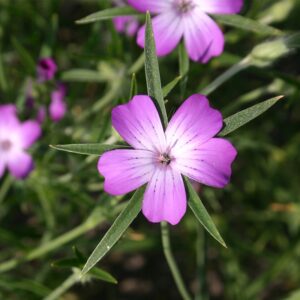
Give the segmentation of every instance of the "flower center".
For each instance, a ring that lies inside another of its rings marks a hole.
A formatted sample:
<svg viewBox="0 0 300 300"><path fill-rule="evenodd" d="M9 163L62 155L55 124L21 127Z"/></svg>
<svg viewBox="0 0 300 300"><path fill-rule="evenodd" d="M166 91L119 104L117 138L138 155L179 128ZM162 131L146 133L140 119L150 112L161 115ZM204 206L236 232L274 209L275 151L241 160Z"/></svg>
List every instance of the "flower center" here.
<svg viewBox="0 0 300 300"><path fill-rule="evenodd" d="M175 0L175 7L177 11L181 14L185 14L189 12L195 8L195 3L194 5L193 0Z"/></svg>
<svg viewBox="0 0 300 300"><path fill-rule="evenodd" d="M168 153L162 153L164 154L160 154L159 159L159 163L163 164L161 165L166 165L166 166L170 164L172 160L172 159L169 155Z"/></svg>
<svg viewBox="0 0 300 300"><path fill-rule="evenodd" d="M0 150L4 151L5 152L9 151L11 149L12 145L11 141L9 140L2 140L4 141L0 141Z"/></svg>

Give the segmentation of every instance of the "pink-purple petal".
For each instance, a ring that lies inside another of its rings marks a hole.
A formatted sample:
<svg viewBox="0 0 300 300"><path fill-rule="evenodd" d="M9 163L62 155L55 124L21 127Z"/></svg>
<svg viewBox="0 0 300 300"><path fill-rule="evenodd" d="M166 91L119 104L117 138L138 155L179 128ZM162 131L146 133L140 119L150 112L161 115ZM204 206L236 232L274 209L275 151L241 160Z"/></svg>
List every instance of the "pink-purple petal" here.
<svg viewBox="0 0 300 300"><path fill-rule="evenodd" d="M3 158L0 156L0 178L3 176L5 169L6 166Z"/></svg>
<svg viewBox="0 0 300 300"><path fill-rule="evenodd" d="M134 36L138 30L139 24L138 20L135 17L131 16L121 16L113 19L114 26L117 31L123 33L125 33L129 36Z"/></svg>
<svg viewBox="0 0 300 300"><path fill-rule="evenodd" d="M135 150L131 149L129 150L115 150L104 153L100 158L98 164L98 171L105 177L104 190L108 193L114 195L121 195L132 191L138 188L150 180L154 171L154 158L152 152L145 150Z"/></svg>
<svg viewBox="0 0 300 300"><path fill-rule="evenodd" d="M208 13L215 14L233 14L238 13L241 11L243 4L243 0L197 0L202 10Z"/></svg>
<svg viewBox="0 0 300 300"><path fill-rule="evenodd" d="M181 20L178 16L172 9L153 18L153 29L157 55L162 56L169 54L178 44L183 35L183 25ZM137 41L138 45L144 48L145 44L145 26L143 26L138 33Z"/></svg>
<svg viewBox="0 0 300 300"><path fill-rule="evenodd" d="M138 95L126 104L120 105L114 108L112 112L112 122L113 126L127 143L129 143L134 149L145 149L153 151L162 151L165 146L165 136L159 115L155 106L150 97L142 95Z"/></svg>
<svg viewBox="0 0 300 300"><path fill-rule="evenodd" d="M148 11L152 13L160 13L162 12L170 9L172 5L172 1L174 0L127 0L128 4L132 6L134 8L142 12L144 12Z"/></svg>
<svg viewBox="0 0 300 300"><path fill-rule="evenodd" d="M24 178L32 171L33 167L33 161L31 157L28 153L19 151L21 152L14 153L14 155L9 159L8 164L8 168L10 172L14 177L18 179L22 179Z"/></svg>
<svg viewBox="0 0 300 300"><path fill-rule="evenodd" d="M17 117L17 113L16 106L11 104L6 104L4 105L0 105L0 127L3 127L4 129L8 128L12 129L18 127L20 123Z"/></svg>
<svg viewBox="0 0 300 300"><path fill-rule="evenodd" d="M224 36L222 32L216 23L198 7L189 16L184 18L184 38L185 46L187 50L189 57L194 61L205 63L209 61L212 57L219 56L223 52L224 48Z"/></svg>
<svg viewBox="0 0 300 300"><path fill-rule="evenodd" d="M186 194L181 174L175 170L168 166L161 166L156 169L154 174L147 186L143 201L142 212L149 221L155 223L165 221L175 226L181 219L185 213L186 209Z"/></svg>
<svg viewBox="0 0 300 300"><path fill-rule="evenodd" d="M237 155L237 151L229 141L221 138L212 138L197 148L189 151L177 156L173 166L177 170L191 179L206 185L218 188L222 188L229 183L231 175L231 165Z"/></svg>
<svg viewBox="0 0 300 300"><path fill-rule="evenodd" d="M210 107L208 100L205 96L198 94L194 94L187 99L179 108L171 119L166 131L166 135L168 147L171 151L171 154L175 156L178 154L183 153L189 149L192 149L200 145L217 134L222 127L223 123L221 112Z"/></svg>
<svg viewBox="0 0 300 300"><path fill-rule="evenodd" d="M40 125L37 121L29 120L30 121L26 121L20 125L20 129L21 145L23 149L27 149L28 148L40 137L41 133L41 129Z"/></svg>

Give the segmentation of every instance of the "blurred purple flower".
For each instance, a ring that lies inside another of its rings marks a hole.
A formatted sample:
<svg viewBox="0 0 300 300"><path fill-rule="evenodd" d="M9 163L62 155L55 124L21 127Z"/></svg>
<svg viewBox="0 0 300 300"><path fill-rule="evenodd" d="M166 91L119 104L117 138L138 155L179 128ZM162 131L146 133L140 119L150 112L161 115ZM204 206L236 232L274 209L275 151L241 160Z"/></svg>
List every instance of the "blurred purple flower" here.
<svg viewBox="0 0 300 300"><path fill-rule="evenodd" d="M138 30L139 24L138 20L134 17L130 16L121 16L113 19L113 21L115 28L118 32L124 33L129 36L134 36Z"/></svg>
<svg viewBox="0 0 300 300"><path fill-rule="evenodd" d="M57 66L54 60L55 59L48 57L50 58L43 58L38 61L37 70L38 81L41 82L47 81L53 79L57 70Z"/></svg>
<svg viewBox="0 0 300 300"><path fill-rule="evenodd" d="M45 106L40 106L42 107L39 107L37 114L36 119L39 124L42 124L46 118L47 112Z"/></svg>
<svg viewBox="0 0 300 300"><path fill-rule="evenodd" d="M115 29L119 32L124 33L129 36L134 36L138 30L139 24L138 20L134 17L132 16L122 16L118 17L115 17L113 20L114 25ZM117 6L125 6L126 4L126 2L122 0L114 0L113 3Z"/></svg>
<svg viewBox="0 0 300 300"><path fill-rule="evenodd" d="M64 84L60 83L59 82L57 89L52 92L51 95L51 102L49 107L49 111L50 117L54 122L57 122L61 120L64 116L66 112L66 104L64 99L66 94L66 88Z"/></svg>
<svg viewBox="0 0 300 300"><path fill-rule="evenodd" d="M218 56L223 52L224 44L224 36L222 32L215 22L207 14L233 14L238 13L241 9L243 4L243 0L142 0L128 0L128 3L136 9L142 12L150 11L152 13L157 15L153 20L153 28L157 51L157 55L162 56L169 54L178 44L183 37L186 49L189 56L192 60L204 63L208 62L213 57ZM137 43L144 48L145 40L145 25L138 31Z"/></svg>
<svg viewBox="0 0 300 300"><path fill-rule="evenodd" d="M224 139L214 137L221 129L223 125L223 120L220 112L210 107L208 100L205 96L195 94L188 98L177 111L172 118L165 132L158 113L154 104L148 96L140 95L136 96L127 104L117 106L112 112L112 122L113 126L127 143L134 149L123 149L106 152L100 158L98 164L98 170L105 178L104 187L105 191L113 195L121 195L134 190L147 183L147 187L144 195L142 211L148 220L152 222L166 221L174 225L180 221L186 210L186 193L182 177L184 175L197 182L218 188L222 188L229 182L231 174L231 165L237 154L236 150L231 143Z"/></svg>
<svg viewBox="0 0 300 300"><path fill-rule="evenodd" d="M0 105L0 177L2 177L6 167L15 178L20 179L25 178L30 173L33 168L33 161L30 155L26 151L39 137L41 134L41 129L39 123L31 120L21 123L18 119L15 106L9 104L7 105Z"/></svg>

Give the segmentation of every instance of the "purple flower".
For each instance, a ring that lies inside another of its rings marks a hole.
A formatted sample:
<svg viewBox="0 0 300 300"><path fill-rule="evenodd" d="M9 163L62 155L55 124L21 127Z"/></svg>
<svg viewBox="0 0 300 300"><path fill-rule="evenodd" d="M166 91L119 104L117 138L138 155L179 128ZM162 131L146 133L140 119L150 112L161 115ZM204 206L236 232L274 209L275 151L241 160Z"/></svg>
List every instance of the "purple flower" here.
<svg viewBox="0 0 300 300"><path fill-rule="evenodd" d="M204 63L208 62L213 57L218 56L223 52L224 44L224 37L222 32L215 22L208 16L209 13L216 14L233 14L237 13L241 10L244 0L154 0L128 0L129 4L141 12L149 11L157 15L153 20L153 28L157 51L157 55L162 56L169 54L177 45L183 36L186 49L190 58L194 61L198 61ZM137 43L144 48L145 38L145 25L138 31Z"/></svg>
<svg viewBox="0 0 300 300"><path fill-rule="evenodd" d="M139 24L138 20L135 17L131 16L122 16L118 17L115 17L113 20L114 25L115 29L119 32L124 33L129 36L134 36L138 30ZM113 3L117 6L121 7L126 5L126 2L123 0L114 0Z"/></svg>
<svg viewBox="0 0 300 300"><path fill-rule="evenodd" d="M27 176L33 168L33 162L31 156L26 151L38 138L41 133L40 125L35 121L30 120L22 123L17 119L16 108L14 105L0 105L0 177L2 177L6 167L15 178L20 179Z"/></svg>
<svg viewBox="0 0 300 300"><path fill-rule="evenodd" d="M181 106L173 116L165 132L155 106L150 97L142 95L136 96L127 104L117 106L112 112L112 122L113 126L127 143L134 149L122 150L115 150L104 153L98 161L98 170L105 178L104 187L105 191L113 195L121 195L134 190L147 183L147 187L144 195L142 211L148 220L152 222L166 221L174 225L178 223L185 213L186 209L186 194L182 174L200 183L218 188L222 188L229 182L231 174L231 165L237 153L231 143L224 139L213 137L221 130L223 123L222 116L220 112L210 107L207 97L196 94L188 98Z"/></svg>
<svg viewBox="0 0 300 300"><path fill-rule="evenodd" d="M45 106L40 106L37 112L37 114L36 119L39 124L42 124L46 118L47 113L46 108Z"/></svg>
<svg viewBox="0 0 300 300"><path fill-rule="evenodd" d="M66 92L66 86L60 83L58 86L58 88L51 93L51 102L49 107L49 111L50 117L54 122L60 121L64 116L66 112L66 105L64 100Z"/></svg>
<svg viewBox="0 0 300 300"><path fill-rule="evenodd" d="M130 16L121 16L113 19L114 26L117 31L123 33L124 33L129 36L134 36L138 30L139 24L138 20L134 17Z"/></svg>
<svg viewBox="0 0 300 300"><path fill-rule="evenodd" d="M37 67L37 71L38 81L41 82L47 81L53 79L57 70L57 66L53 58L43 58L39 60Z"/></svg>

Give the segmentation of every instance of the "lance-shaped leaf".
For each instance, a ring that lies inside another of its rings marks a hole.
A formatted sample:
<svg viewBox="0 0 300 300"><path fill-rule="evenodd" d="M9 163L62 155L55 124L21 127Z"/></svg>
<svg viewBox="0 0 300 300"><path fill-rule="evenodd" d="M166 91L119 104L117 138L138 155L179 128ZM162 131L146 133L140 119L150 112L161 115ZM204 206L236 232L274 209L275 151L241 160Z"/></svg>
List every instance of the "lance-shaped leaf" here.
<svg viewBox="0 0 300 300"><path fill-rule="evenodd" d="M145 48L145 69L148 95L153 98L156 102L160 111L160 112L164 126L167 127L168 121L161 84L161 81L157 56L156 53L156 49L150 14L148 12L146 15L146 25Z"/></svg>
<svg viewBox="0 0 300 300"><path fill-rule="evenodd" d="M188 178L184 177L185 184L187 188L188 196L188 204L194 214L199 222L201 223L211 236L219 242L222 246L227 247L226 244L217 229L212 219L207 211L198 195L195 191Z"/></svg>
<svg viewBox="0 0 300 300"><path fill-rule="evenodd" d="M214 17L218 22L241 29L250 31L264 35L281 35L282 33L281 31L275 28L268 25L266 25L252 19L250 19L240 15L214 15Z"/></svg>
<svg viewBox="0 0 300 300"><path fill-rule="evenodd" d="M115 244L119 240L126 230L137 216L141 210L142 201L144 192L144 188L139 188L134 194L123 211L122 211L113 224L99 243L90 256L82 270L82 275L86 274L90 270L104 257Z"/></svg>
<svg viewBox="0 0 300 300"><path fill-rule="evenodd" d="M166 85L166 86L163 87L163 94L164 98L167 97L169 93L173 90L180 81L182 77L180 76L177 77Z"/></svg>
<svg viewBox="0 0 300 300"><path fill-rule="evenodd" d="M95 144L75 144L55 145L50 145L51 148L62 151L73 153L87 155L101 155L105 152L111 150L118 149L122 149L129 148L128 146L124 145L110 145L94 143Z"/></svg>
<svg viewBox="0 0 300 300"><path fill-rule="evenodd" d="M98 71L85 69L73 69L64 72L61 74L61 78L63 81L67 81L86 82L102 82L106 81L110 79L109 77L105 76L103 72L102 73Z"/></svg>
<svg viewBox="0 0 300 300"><path fill-rule="evenodd" d="M122 7L118 7L106 9L89 15L81 19L76 21L77 24L84 24L111 19L120 16L125 16L136 15L140 14L139 12L128 6L124 6Z"/></svg>
<svg viewBox="0 0 300 300"><path fill-rule="evenodd" d="M269 109L281 99L285 96L278 96L265 101L250 107L235 114L229 117L224 120L225 126L221 132L220 131L219 136L225 136L246 124L259 116Z"/></svg>

